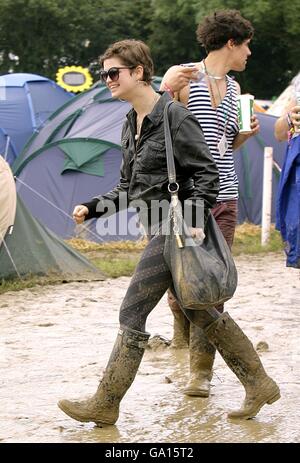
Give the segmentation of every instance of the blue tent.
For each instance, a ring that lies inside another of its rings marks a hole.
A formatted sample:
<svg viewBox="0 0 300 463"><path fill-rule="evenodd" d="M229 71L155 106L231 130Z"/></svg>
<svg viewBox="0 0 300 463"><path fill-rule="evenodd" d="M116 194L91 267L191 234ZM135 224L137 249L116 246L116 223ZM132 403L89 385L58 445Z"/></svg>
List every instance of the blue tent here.
<svg viewBox="0 0 300 463"><path fill-rule="evenodd" d="M44 124L43 128L34 135L12 167L17 179L17 190L22 199L35 217L61 237L68 238L79 235L94 241L125 239L136 239L140 234L134 219L134 211L117 213L117 229L114 222L94 219L76 228L71 216L75 204L88 201L93 196L109 192L119 181L119 171L122 157L120 143L122 124L130 107L128 103L112 99L109 91L102 85L97 83L89 90L75 97L52 115ZM261 134L248 141L243 148L236 153L236 166L240 181L239 222L247 220L253 223L260 223L261 217L263 157L263 146L273 146L277 163L282 166L285 145L277 142L273 136L274 117L258 113L261 125ZM123 235L119 236L119 226L130 224ZM274 173L274 202L277 179Z"/></svg>
<svg viewBox="0 0 300 463"><path fill-rule="evenodd" d="M234 153L235 165L239 181L239 187L238 222L242 223L246 221L259 225L261 224L262 212L263 178L264 154L264 147L268 146L273 147L273 158L275 162L273 169L272 190L272 210L271 221L275 224L276 214L276 197L280 173L278 169L282 167L285 155L286 143L277 141L274 136L274 125L277 118L271 115L263 113L256 113L260 123L260 132L257 136L252 137L238 150Z"/></svg>
<svg viewBox="0 0 300 463"><path fill-rule="evenodd" d="M31 140L13 166L14 173L17 177L17 191L33 215L61 237L68 238L79 235L94 241L126 239L134 239L140 235L140 231L132 224L131 231L125 230L122 236L119 236L119 225L127 224L132 219L135 224L135 211L117 213L117 229L109 220L109 229L99 233L99 227L106 227L106 222L93 220L83 227L75 227L71 214L73 209L76 204L89 200L92 196L107 192L115 186L119 181L121 158L120 135L123 122L126 114L130 108L130 104L111 99L111 94L103 85L98 83L89 90L75 97L52 115L45 123L42 129Z"/></svg>
<svg viewBox="0 0 300 463"><path fill-rule="evenodd" d="M0 127L0 155L2 155L5 160L11 165L14 161L17 156L17 152L14 143L11 139L12 138L8 135L7 131Z"/></svg>
<svg viewBox="0 0 300 463"><path fill-rule="evenodd" d="M20 73L0 75L0 152L6 159L11 164L20 153L28 140L31 136L56 109L71 99L73 95L62 88L52 81L44 77L37 75Z"/></svg>

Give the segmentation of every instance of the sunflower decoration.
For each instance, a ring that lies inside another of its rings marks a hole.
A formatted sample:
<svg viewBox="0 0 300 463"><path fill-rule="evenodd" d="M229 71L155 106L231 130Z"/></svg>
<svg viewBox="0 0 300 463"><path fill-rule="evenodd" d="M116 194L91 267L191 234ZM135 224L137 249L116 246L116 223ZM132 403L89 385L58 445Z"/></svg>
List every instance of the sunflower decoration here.
<svg viewBox="0 0 300 463"><path fill-rule="evenodd" d="M70 92L75 92L73 93L81 92L90 88L93 84L93 80L91 75L88 69L81 66L68 66L59 69L56 75L56 81L61 87Z"/></svg>

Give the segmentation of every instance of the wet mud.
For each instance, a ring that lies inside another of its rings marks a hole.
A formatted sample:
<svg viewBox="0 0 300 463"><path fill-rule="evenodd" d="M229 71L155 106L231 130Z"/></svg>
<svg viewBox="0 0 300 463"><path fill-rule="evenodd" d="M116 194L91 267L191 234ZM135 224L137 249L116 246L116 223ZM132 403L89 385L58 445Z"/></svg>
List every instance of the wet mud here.
<svg viewBox="0 0 300 463"><path fill-rule="evenodd" d="M134 383L122 401L120 417L116 425L103 428L95 427L92 423L82 424L70 419L59 410L56 404L60 398L83 398L94 392L110 354L118 330L118 310L129 282L128 278L89 283L73 283L29 289L18 292L10 292L0 296L0 364L1 368L0 391L0 442L165 442L300 442L300 347L300 274L298 270L286 268L284 256L275 254L262 257L243 256L236 259L239 275L239 285L234 297L226 305L227 310L251 339L259 354L267 371L280 385L282 398L271 406L266 405L255 419L246 421L228 420L226 412L239 406L244 397L243 388L218 354L215 362L212 392L208 399L186 397L182 392L188 378L188 349L174 350L163 341L172 338L172 316L164 297L149 317L147 327L152 336L159 335L164 338L154 337L146 352Z"/></svg>

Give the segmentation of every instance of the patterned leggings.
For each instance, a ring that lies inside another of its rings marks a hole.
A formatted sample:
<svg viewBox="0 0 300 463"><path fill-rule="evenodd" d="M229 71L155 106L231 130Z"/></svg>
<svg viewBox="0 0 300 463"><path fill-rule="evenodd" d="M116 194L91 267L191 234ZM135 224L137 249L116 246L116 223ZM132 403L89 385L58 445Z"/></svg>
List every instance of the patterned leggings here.
<svg viewBox="0 0 300 463"><path fill-rule="evenodd" d="M146 321L148 316L158 303L169 287L173 288L172 277L168 267L164 259L163 254L165 239L165 235L154 235L151 239L146 247L136 268L128 289L120 309L119 320L121 325L139 331L145 331ZM201 311L182 308L188 319L200 328L204 328L211 324L220 315L216 309L204 310Z"/></svg>

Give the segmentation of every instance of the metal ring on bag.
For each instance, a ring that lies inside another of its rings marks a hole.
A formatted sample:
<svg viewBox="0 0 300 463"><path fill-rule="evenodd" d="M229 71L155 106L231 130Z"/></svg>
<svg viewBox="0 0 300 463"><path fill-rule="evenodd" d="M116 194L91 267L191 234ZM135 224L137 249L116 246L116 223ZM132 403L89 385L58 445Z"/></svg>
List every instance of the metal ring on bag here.
<svg viewBox="0 0 300 463"><path fill-rule="evenodd" d="M168 186L168 190L171 194L173 193L177 193L179 190L179 184L176 182L172 183L169 183Z"/></svg>

